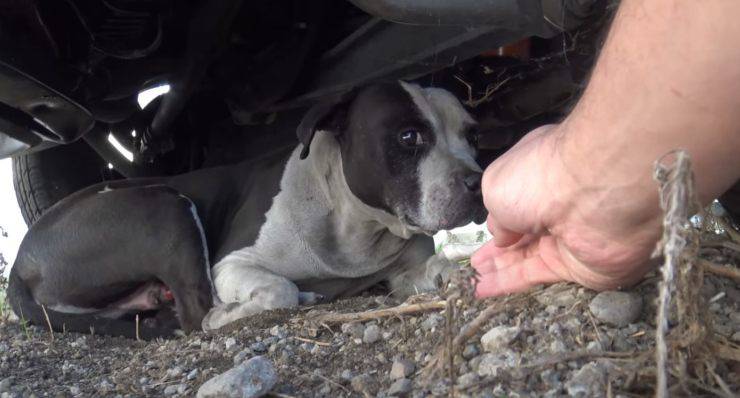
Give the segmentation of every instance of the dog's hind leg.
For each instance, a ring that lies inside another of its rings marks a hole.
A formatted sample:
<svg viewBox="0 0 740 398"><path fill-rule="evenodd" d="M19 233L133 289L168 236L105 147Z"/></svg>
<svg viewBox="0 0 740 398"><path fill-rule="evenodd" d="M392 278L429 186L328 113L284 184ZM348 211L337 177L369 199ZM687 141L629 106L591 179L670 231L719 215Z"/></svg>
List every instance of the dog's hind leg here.
<svg viewBox="0 0 740 398"><path fill-rule="evenodd" d="M266 310L282 308L298 307L300 294L298 287L291 281L257 266L246 265L242 262L236 261L229 261L228 256L226 261L222 261L213 268L214 284L219 297L223 303L214 307L205 317L202 324L204 330L208 331L218 329L227 324L242 318L253 315Z"/></svg>

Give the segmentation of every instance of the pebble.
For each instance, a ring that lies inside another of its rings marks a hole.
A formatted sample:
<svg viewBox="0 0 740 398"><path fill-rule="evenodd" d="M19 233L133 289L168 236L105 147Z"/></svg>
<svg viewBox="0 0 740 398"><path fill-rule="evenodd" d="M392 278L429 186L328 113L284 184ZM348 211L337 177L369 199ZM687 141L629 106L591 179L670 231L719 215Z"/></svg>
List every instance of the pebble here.
<svg viewBox="0 0 740 398"><path fill-rule="evenodd" d="M380 328L376 325L373 324L366 327L363 334L362 341L367 344L371 344L374 343L380 339L381 333Z"/></svg>
<svg viewBox="0 0 740 398"><path fill-rule="evenodd" d="M463 374L457 378L457 383L459 388L461 389L465 389L471 386L477 382L479 378L477 374L473 372L470 372Z"/></svg>
<svg viewBox="0 0 740 398"><path fill-rule="evenodd" d="M469 344L464 347L462 354L462 357L467 360L469 360L476 356L480 353L479 350L475 344Z"/></svg>
<svg viewBox="0 0 740 398"><path fill-rule="evenodd" d="M250 349L255 352L261 353L267 351L267 347L264 342L258 341L250 345Z"/></svg>
<svg viewBox="0 0 740 398"><path fill-rule="evenodd" d="M348 369L344 369L340 374L340 378L345 381L350 381L353 377L353 373Z"/></svg>
<svg viewBox="0 0 740 398"><path fill-rule="evenodd" d="M413 373L415 369L415 365L410 361L403 359L398 359L393 362L390 373L390 378L393 380L401 379L405 378L409 376Z"/></svg>
<svg viewBox="0 0 740 398"><path fill-rule="evenodd" d="M345 323L341 325L341 332L347 334L354 338L362 338L364 333L365 327L361 323L355 322L348 322L350 323Z"/></svg>
<svg viewBox="0 0 740 398"><path fill-rule="evenodd" d="M588 343L586 347L588 351L601 351L603 350L601 342L597 341L592 341Z"/></svg>
<svg viewBox="0 0 740 398"><path fill-rule="evenodd" d="M571 289L561 290L562 286L556 285L546 289L540 294L535 296L535 298L540 304L545 306L552 305L560 307L569 307L576 303L578 298L576 289L570 288Z"/></svg>
<svg viewBox="0 0 740 398"><path fill-rule="evenodd" d="M252 355L252 351L250 350L242 350L233 357L233 361L234 365L236 365L240 364L245 361L248 357Z"/></svg>
<svg viewBox="0 0 740 398"><path fill-rule="evenodd" d="M214 377L203 384L199 389L197 395L198 398L237 397L247 398L252 397L259 397L268 393L277 382L277 374L271 361L263 356L256 356L241 364L225 372Z"/></svg>
<svg viewBox="0 0 740 398"><path fill-rule="evenodd" d="M733 333L731 337L731 339L733 342L740 343L740 331L736 331L738 332Z"/></svg>
<svg viewBox="0 0 740 398"><path fill-rule="evenodd" d="M186 379L189 380L193 380L196 378L197 378L199 372L197 368L192 370L187 374Z"/></svg>
<svg viewBox="0 0 740 398"><path fill-rule="evenodd" d="M435 329L444 322L445 318L439 314L432 314L425 319L425 320L421 322L421 328L426 331L430 331Z"/></svg>
<svg viewBox="0 0 740 398"><path fill-rule="evenodd" d="M164 395L167 396L172 396L178 394L182 394L187 388L188 387L184 384L178 384L174 385L168 385L164 390Z"/></svg>
<svg viewBox="0 0 740 398"><path fill-rule="evenodd" d="M558 339L551 341L550 348L550 352L555 353L560 353L568 351L568 350L565 344L562 340Z"/></svg>
<svg viewBox="0 0 740 398"><path fill-rule="evenodd" d="M171 379L180 376L183 372L182 368L180 367L175 367L167 370L166 375L166 377Z"/></svg>
<svg viewBox="0 0 740 398"><path fill-rule="evenodd" d="M12 377L7 377L1 380L0 383L0 393L10 391L10 387L13 385L14 381L14 377L10 376Z"/></svg>
<svg viewBox="0 0 740 398"><path fill-rule="evenodd" d="M79 395L81 392L80 388L77 386L70 386L69 388L70 394L72 394L74 396Z"/></svg>
<svg viewBox="0 0 740 398"><path fill-rule="evenodd" d="M520 328L516 326L509 327L507 326L496 326L484 334L481 338L481 344L484 350L488 352L496 352L507 347L512 341L514 341L520 332Z"/></svg>
<svg viewBox="0 0 740 398"><path fill-rule="evenodd" d="M271 336L274 336L280 339L284 339L286 338L288 334L286 330L278 325L276 325L271 328L269 332Z"/></svg>
<svg viewBox="0 0 740 398"><path fill-rule="evenodd" d="M236 348L237 344L236 340L234 337L230 337L225 340L225 349L228 351L230 351Z"/></svg>
<svg viewBox="0 0 740 398"><path fill-rule="evenodd" d="M488 353L481 356L477 371L478 375L482 377L490 376L497 377L500 369L505 368L514 367L518 361L518 355L514 352L510 350L506 350L498 353Z"/></svg>
<svg viewBox="0 0 740 398"><path fill-rule="evenodd" d="M632 292L606 291L596 295L589 304L589 308L595 317L603 322L620 327L625 326L636 321L640 316L642 311L643 303L642 297Z"/></svg>
<svg viewBox="0 0 740 398"><path fill-rule="evenodd" d="M374 379L368 374L362 374L356 376L352 378L350 383L353 390L360 393L374 395L377 389L377 386Z"/></svg>
<svg viewBox="0 0 740 398"><path fill-rule="evenodd" d="M590 362L574 373L570 380L564 384L568 394L572 397L588 397L600 395L605 390L606 378L605 370L595 362Z"/></svg>
<svg viewBox="0 0 740 398"><path fill-rule="evenodd" d="M413 385L411 380L405 378L401 378L392 383L388 390L387 389L387 394L391 396L401 396L406 394L411 391Z"/></svg>

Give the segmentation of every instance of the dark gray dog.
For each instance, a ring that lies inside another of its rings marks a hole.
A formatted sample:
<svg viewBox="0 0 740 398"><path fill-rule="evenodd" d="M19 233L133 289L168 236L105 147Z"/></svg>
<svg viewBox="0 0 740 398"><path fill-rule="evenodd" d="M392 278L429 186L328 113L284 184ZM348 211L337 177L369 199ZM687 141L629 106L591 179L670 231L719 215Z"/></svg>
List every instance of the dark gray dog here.
<svg viewBox="0 0 740 398"><path fill-rule="evenodd" d="M184 330L215 329L233 321L268 309L290 307L317 300L353 295L380 281L387 281L394 292L403 295L434 289L437 275L443 275L455 266L442 256L434 255L431 233L484 219L480 190L480 169L474 160L475 152L466 138L475 123L456 98L448 91L399 82L366 87L310 110L297 130L303 148L255 162L202 170L170 178L129 180L90 187L62 200L29 229L11 273L8 295L15 312L34 323L46 324L44 310L54 328L86 332L92 327L99 333L133 336L135 329L132 314L142 313L146 320L139 329L144 338L172 333L171 307ZM209 260L214 260L212 280Z"/></svg>

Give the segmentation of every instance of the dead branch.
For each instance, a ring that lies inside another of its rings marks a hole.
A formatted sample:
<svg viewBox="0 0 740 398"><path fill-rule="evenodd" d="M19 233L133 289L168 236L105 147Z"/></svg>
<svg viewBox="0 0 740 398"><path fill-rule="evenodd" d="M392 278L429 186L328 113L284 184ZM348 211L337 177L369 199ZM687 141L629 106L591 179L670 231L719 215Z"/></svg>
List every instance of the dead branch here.
<svg viewBox="0 0 740 398"><path fill-rule="evenodd" d="M705 271L712 273L716 275L721 276L740 281L740 269L719 265L706 260L700 260L700 264Z"/></svg>
<svg viewBox="0 0 740 398"><path fill-rule="evenodd" d="M433 301L407 305L403 304L398 306L384 309L372 310L362 312L333 314L333 313L320 315L313 319L315 321L319 323L341 323L357 321L364 321L393 316L405 315L430 311L440 310L445 309L446 301Z"/></svg>

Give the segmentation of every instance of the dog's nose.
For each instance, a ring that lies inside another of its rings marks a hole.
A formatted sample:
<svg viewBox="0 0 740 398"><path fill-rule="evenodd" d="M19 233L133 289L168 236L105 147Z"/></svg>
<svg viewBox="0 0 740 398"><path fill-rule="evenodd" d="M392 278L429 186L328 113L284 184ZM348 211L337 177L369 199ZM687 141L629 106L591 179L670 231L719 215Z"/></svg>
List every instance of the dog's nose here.
<svg viewBox="0 0 740 398"><path fill-rule="evenodd" d="M464 184L468 191L472 192L476 192L480 191L482 174L480 173L474 173L466 176L463 180Z"/></svg>

